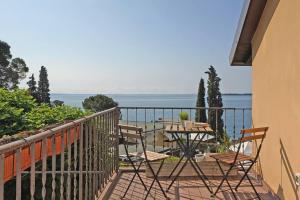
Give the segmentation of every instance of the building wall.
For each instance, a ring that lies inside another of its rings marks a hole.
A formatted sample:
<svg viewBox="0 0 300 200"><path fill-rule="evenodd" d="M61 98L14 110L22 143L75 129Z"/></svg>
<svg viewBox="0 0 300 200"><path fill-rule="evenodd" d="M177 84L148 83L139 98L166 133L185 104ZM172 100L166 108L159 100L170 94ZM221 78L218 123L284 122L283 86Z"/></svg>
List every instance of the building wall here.
<svg viewBox="0 0 300 200"><path fill-rule="evenodd" d="M268 126L270 127L261 152L261 164L263 176L268 185L278 194L280 198L289 200L300 199L300 189L296 186L294 173L300 172L300 0L268 0L267 4L256 32L252 41L253 61L252 63L253 83L252 87L253 91L253 126Z"/></svg>

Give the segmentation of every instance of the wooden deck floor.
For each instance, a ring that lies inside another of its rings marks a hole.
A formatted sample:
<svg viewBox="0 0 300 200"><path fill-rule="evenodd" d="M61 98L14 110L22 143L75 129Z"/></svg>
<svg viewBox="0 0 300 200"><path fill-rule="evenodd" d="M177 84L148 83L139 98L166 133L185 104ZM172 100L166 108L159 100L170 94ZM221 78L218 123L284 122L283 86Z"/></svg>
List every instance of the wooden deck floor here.
<svg viewBox="0 0 300 200"><path fill-rule="evenodd" d="M201 199L208 200L224 199L229 200L234 199L230 191L225 191L230 189L228 187L223 187L223 192L218 193L216 197L212 197L207 189L204 185L199 179L192 177L183 177L174 183L171 189L167 194L170 199L191 200ZM133 172L121 172L112 180L112 184L105 189L107 199L116 200L121 199L133 175ZM144 199L146 194L141 183L140 183L138 178L136 177L132 185L125 198L129 200L137 200ZM243 200L250 199L255 199L255 194L250 185L246 180L244 182L236 193L239 199ZM278 199L273 193L264 186L256 181L253 180L259 193L261 198L265 200L269 200ZM155 200L165 199L157 184L156 183L154 189L151 190L151 195L146 199L157 199ZM151 183L152 179L146 178L145 173L141 173L143 180L148 187ZM165 190L170 183L170 180L165 179L160 181ZM220 183L220 179L214 179L210 182L216 185ZM231 184L234 184L238 182L237 178L230 180ZM214 191L217 186L211 186Z"/></svg>

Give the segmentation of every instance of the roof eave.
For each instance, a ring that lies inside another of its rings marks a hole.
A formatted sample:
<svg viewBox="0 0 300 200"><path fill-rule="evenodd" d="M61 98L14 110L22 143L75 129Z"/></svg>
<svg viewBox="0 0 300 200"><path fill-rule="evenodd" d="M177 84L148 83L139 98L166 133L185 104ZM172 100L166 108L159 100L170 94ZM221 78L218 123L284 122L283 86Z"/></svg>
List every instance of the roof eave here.
<svg viewBox="0 0 300 200"><path fill-rule="evenodd" d="M235 36L230 55L230 66L252 66L252 50L251 41L259 23L262 14L267 1L268 0L246 0L243 7L240 18L238 27L237 28Z"/></svg>

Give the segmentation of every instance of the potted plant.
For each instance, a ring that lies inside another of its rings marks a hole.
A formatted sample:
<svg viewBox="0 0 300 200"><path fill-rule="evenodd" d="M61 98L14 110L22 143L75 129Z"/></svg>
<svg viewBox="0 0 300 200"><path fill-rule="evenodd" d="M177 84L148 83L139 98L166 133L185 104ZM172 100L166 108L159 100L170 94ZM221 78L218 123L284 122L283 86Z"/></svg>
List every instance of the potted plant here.
<svg viewBox="0 0 300 200"><path fill-rule="evenodd" d="M183 111L179 113L180 120L182 124L183 127L185 127L185 120L186 122L189 118L189 116L187 112Z"/></svg>

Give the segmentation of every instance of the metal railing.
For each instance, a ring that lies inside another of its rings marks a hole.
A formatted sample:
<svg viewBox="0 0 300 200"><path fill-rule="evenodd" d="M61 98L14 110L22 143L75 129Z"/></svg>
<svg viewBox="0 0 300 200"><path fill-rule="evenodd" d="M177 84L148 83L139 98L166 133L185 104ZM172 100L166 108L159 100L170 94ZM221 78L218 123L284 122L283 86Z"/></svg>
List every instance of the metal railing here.
<svg viewBox="0 0 300 200"><path fill-rule="evenodd" d="M98 197L110 178L118 169L118 131L117 126L119 118L119 112L118 108L113 108L57 127L29 137L27 138L0 146L0 200L5 199L15 199L19 200L28 199L94 199Z"/></svg>
<svg viewBox="0 0 300 200"><path fill-rule="evenodd" d="M239 138L240 129L252 127L252 121L251 108L236 108L214 107L148 107L120 107L121 114L120 117L121 123L134 125L142 127L147 134L146 140L147 144L147 148L156 151L163 151L166 147L164 142L159 142L163 140L156 137L161 137L161 135L164 135L164 131L167 121L180 121L179 117L179 113L183 111L188 112L190 120L195 120L195 112L205 111L208 117L208 114L213 115L218 119L218 115L222 114L223 126L223 132L227 133L231 140L235 140ZM216 124L209 124L214 127L218 127L218 120L215 120L212 122ZM138 150L138 144L131 146L131 150ZM217 128L215 131L216 139L220 133Z"/></svg>

